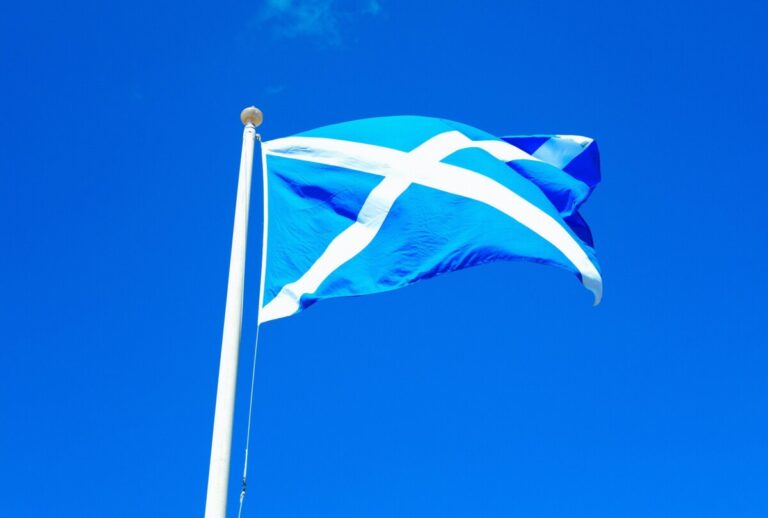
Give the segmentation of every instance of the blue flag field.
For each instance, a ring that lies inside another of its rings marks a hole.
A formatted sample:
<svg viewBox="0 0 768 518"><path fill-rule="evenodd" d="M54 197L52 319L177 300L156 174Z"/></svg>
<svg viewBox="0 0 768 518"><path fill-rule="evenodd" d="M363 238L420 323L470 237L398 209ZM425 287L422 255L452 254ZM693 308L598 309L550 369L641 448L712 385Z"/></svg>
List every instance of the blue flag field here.
<svg viewBox="0 0 768 518"><path fill-rule="evenodd" d="M466 125L429 117L403 116L368 119L333 125L262 144L266 190L264 244L259 323L290 316L321 299L377 293L398 288L444 273L496 261L522 260L554 265L574 272L599 304L602 294L602 280L594 253L591 232L578 211L600 179L598 147L590 138L574 136L531 136L498 138Z"/></svg>

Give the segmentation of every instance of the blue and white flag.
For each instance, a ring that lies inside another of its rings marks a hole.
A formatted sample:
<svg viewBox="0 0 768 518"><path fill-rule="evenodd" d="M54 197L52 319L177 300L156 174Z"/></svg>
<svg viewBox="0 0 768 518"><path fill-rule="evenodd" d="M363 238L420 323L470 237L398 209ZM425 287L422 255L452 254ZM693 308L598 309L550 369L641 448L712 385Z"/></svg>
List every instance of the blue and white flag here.
<svg viewBox="0 0 768 518"><path fill-rule="evenodd" d="M361 120L324 127L293 136L262 143L265 190L264 213L264 240L259 319L261 323L295 314L318 300L388 291L447 272L496 261L523 260L554 265L573 271L599 304L603 285L594 254L591 233L578 211L600 179L598 146L589 138L559 135L498 138L463 124L435 118L402 116Z"/></svg>

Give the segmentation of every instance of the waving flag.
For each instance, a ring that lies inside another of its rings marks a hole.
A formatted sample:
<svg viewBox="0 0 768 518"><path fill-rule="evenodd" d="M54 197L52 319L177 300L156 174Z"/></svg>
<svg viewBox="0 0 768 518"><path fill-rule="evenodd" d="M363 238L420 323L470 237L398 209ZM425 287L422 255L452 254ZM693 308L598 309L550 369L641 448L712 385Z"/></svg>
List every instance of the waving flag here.
<svg viewBox="0 0 768 518"><path fill-rule="evenodd" d="M591 232L577 210L600 180L598 146L589 138L573 136L532 136L499 138L462 124L435 118L403 116L368 119L338 124L263 143L262 152L265 185L264 240L259 323L293 315L319 300L387 291L444 273L496 261L522 260L555 265L574 272L599 304L603 284L594 255Z"/></svg>

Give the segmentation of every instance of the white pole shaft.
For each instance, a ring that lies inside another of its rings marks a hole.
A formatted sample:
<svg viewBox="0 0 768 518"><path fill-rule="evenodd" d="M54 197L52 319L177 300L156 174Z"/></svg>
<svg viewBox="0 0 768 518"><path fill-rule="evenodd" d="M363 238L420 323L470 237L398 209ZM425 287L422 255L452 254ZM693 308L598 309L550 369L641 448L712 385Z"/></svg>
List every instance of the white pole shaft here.
<svg viewBox="0 0 768 518"><path fill-rule="evenodd" d="M205 514L205 518L226 518L234 408L235 404L237 374L242 322L247 232L254 145L256 135L254 123L247 122L244 129L231 253L217 392L215 410Z"/></svg>

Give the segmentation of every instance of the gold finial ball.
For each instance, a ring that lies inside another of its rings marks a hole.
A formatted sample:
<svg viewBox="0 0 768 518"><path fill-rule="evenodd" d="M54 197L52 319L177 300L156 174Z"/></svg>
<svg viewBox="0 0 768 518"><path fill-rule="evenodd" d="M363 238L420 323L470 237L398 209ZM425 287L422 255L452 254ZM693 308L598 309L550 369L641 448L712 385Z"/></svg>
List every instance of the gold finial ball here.
<svg viewBox="0 0 768 518"><path fill-rule="evenodd" d="M260 126L263 120L263 114L259 109L254 106L250 106L242 110L240 117L243 124L246 125L250 123L255 127Z"/></svg>

